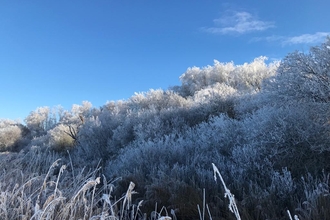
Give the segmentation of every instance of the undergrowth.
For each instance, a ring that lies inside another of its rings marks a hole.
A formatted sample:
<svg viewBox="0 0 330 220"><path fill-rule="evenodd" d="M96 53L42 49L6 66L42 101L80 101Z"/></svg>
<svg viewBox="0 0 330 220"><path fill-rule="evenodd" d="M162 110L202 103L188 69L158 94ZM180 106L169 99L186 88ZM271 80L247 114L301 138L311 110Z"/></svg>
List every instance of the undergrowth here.
<svg viewBox="0 0 330 220"><path fill-rule="evenodd" d="M38 152L23 154L1 154L0 164L3 169L0 175L1 179L0 186L0 218L5 220L20 219L97 219L142 220L151 219L156 220L185 219L177 216L177 210L154 203L154 211L144 212L143 207L147 201L133 199L133 195L137 195L134 182L129 182L126 192L117 197L115 193L117 179L107 180L105 176L101 174L101 167L88 170L82 167L76 170L70 156L55 160L51 165L48 161L59 155L49 152L42 153L43 157L34 157L34 161L29 165L25 164L27 159L32 159ZM327 208L329 204L329 175L324 173L323 179L316 180L310 175L302 179L305 186L304 190L307 200L294 210L295 216L291 216L290 210L282 210L286 214L284 219L316 219L321 216L325 219L329 219L329 212ZM246 214L245 206L236 199L227 186L217 167L212 163L215 181L219 178L223 186L225 198L228 198L227 212L233 215L227 215L226 219L253 219ZM210 208L204 191L201 201L195 208L198 214L189 219L222 219L213 212L217 207ZM49 163L49 167L40 167L45 160ZM269 201L270 205L275 201ZM213 175L210 171L209 176Z"/></svg>

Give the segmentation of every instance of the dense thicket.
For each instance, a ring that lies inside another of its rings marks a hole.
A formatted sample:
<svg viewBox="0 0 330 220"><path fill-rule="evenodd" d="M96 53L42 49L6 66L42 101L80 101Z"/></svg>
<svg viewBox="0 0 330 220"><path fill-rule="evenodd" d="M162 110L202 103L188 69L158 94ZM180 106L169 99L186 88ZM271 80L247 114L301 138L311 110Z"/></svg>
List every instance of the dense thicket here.
<svg viewBox="0 0 330 220"><path fill-rule="evenodd" d="M143 200L144 211L150 212L155 208L155 204L175 210L180 219L198 219L197 204L202 204L202 190L206 189L206 199L214 219L222 218L231 219L226 200L223 196L223 189L214 182L211 163L217 164L228 186L235 195L243 219L287 219L286 210L290 210L298 215L300 219L329 219L330 213L329 185L330 155L330 38L323 45L311 48L309 53L293 52L280 62L267 63L266 57L260 57L251 62L240 65L215 61L212 66L189 68L180 78L182 85L163 90L151 90L147 92L135 94L127 100L107 103L99 108L93 108L90 102L85 102L81 105L74 105L69 112L60 108L51 109L47 107L38 108L27 117L24 125L8 120L0 120L0 151L15 151L24 150L20 154L24 155L36 149L41 152L54 151L65 160L68 155L66 150L70 151L72 163L79 167L102 167L100 172L109 179L122 178L115 184L119 196L126 188L131 180L136 184L136 202Z"/></svg>

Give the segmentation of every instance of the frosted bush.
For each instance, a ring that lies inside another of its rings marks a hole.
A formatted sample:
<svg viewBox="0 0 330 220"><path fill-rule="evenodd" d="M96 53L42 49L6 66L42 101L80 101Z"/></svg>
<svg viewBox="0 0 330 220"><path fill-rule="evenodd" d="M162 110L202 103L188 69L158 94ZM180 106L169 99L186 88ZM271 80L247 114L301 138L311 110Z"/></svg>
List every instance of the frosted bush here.
<svg viewBox="0 0 330 220"><path fill-rule="evenodd" d="M255 59L250 63L246 63L242 65L236 65L232 62L228 63L221 63L215 60L213 66L207 66L201 68L197 67L188 68L186 72L180 76L180 79L182 84L181 88L177 88L175 89L181 91L184 96L193 96L197 91L201 90L218 83L226 85L233 88L242 93L247 93L261 90L261 85L263 80L270 77L275 75L278 66L278 62L274 62L269 64L264 63L268 59L265 57L260 57Z"/></svg>
<svg viewBox="0 0 330 220"><path fill-rule="evenodd" d="M33 135L37 135L42 134L53 126L52 120L50 117L50 108L46 106L44 107L39 107L34 111L31 112L24 120L28 128L33 132L34 132Z"/></svg>
<svg viewBox="0 0 330 220"><path fill-rule="evenodd" d="M49 134L44 134L46 135L42 135L37 137L36 136L32 138L31 142L29 143L29 147L37 146L40 147L48 148L50 145L49 146L50 141L50 137Z"/></svg>
<svg viewBox="0 0 330 220"><path fill-rule="evenodd" d="M229 78L230 72L234 70L235 67L233 63L219 63L221 62L215 60L213 66L207 66L202 68L196 67L188 68L186 72L180 76L180 79L182 83L182 90L185 95L193 95L195 92L215 83L224 83L228 82Z"/></svg>
<svg viewBox="0 0 330 220"><path fill-rule="evenodd" d="M0 124L0 151L3 151L12 150L22 137L22 131L21 129L16 123L12 124L13 123L9 121L7 122L1 121Z"/></svg>
<svg viewBox="0 0 330 220"><path fill-rule="evenodd" d="M178 108L187 106L188 104L187 100L182 97L176 93L170 90L164 91L160 89L156 90L151 90L147 92L141 93L136 93L128 100L128 104L130 108L130 110L135 111L141 111L145 110L152 109L159 111L161 110L165 110L169 108Z"/></svg>
<svg viewBox="0 0 330 220"><path fill-rule="evenodd" d="M201 103L207 103L211 100L216 98L218 99L222 99L224 100L230 98L235 95L236 91L237 92L234 88L229 86L225 84L216 83L216 84L207 87L196 92L193 97L194 102Z"/></svg>
<svg viewBox="0 0 330 220"><path fill-rule="evenodd" d="M291 197L290 196L294 194L296 189L296 185L293 179L290 171L286 168L282 168L282 172L274 171L271 177L271 184L269 188L270 193L274 194L278 200L283 200L281 201L287 200Z"/></svg>
<svg viewBox="0 0 330 220"><path fill-rule="evenodd" d="M309 173L301 177L302 198L301 198L300 202L296 208L296 213L303 217L302 219L326 219L329 213L329 209L324 207L329 207L330 201L330 190L329 179L330 175L323 171L321 175L317 177L313 176Z"/></svg>
<svg viewBox="0 0 330 220"><path fill-rule="evenodd" d="M87 101L83 101L81 105L73 104L71 110L69 111L63 111L61 114L61 120L57 123L63 124L67 126L71 126L73 128L77 131L78 127L82 126L87 119L95 116L92 114L98 114L98 110L92 108L92 104L91 103Z"/></svg>
<svg viewBox="0 0 330 220"><path fill-rule="evenodd" d="M308 102L327 103L330 101L330 68L329 64L330 60L330 54L328 48L330 44L330 37L328 40L320 46L312 47L308 53L296 52L289 54L281 63L278 69L278 74L268 80L264 88L267 91L272 95L271 99L279 105L286 105L293 101L300 103Z"/></svg>
<svg viewBox="0 0 330 220"><path fill-rule="evenodd" d="M73 105L70 111L62 111L55 118L48 107L42 107L31 113L26 120L27 125L31 130L33 138L29 145L32 149L25 154L22 167L31 166L38 168L38 172L43 170L42 164L49 164L46 152L58 153L48 149L63 149L75 145L68 155L70 163L69 169L73 169L73 164L90 167L103 166L108 178L122 177L118 185L125 188L131 181L135 182L140 199L147 199L145 206L154 210L155 203L179 209L186 216L178 216L193 220L198 214L195 205L201 203L201 189L206 188L206 196L216 213L216 218L228 218L227 207L223 198L218 196L220 191L212 180L210 163L217 163L227 180L226 184L236 196L236 202L244 219L279 219L288 217L284 210L295 210L302 219L323 219L328 214L323 207L329 207L329 184L327 179L320 180L318 175L323 168L328 172L330 168L328 161L330 153L329 71L329 42L319 47L312 48L310 54L298 53L291 54L278 66L279 62L267 63L266 57L260 57L242 65L237 65L215 61L212 66L189 68L180 78L182 85L165 91L160 89L135 94L127 100L107 103L98 109L92 107L91 103L85 101L80 105ZM5 149L16 145L21 138L29 136L21 125L2 122L5 126L0 127L0 142ZM77 204L82 214L81 218L87 218L92 215L84 216L87 194L92 196L89 186L96 186L96 182L90 179L86 183L90 191L78 191L76 199L82 198ZM68 184L78 185L69 178L83 175L74 173L64 176ZM110 197L106 197L106 207L111 204ZM59 196L53 203L59 205L61 200ZM306 171L314 174L305 177ZM303 201L296 211L298 201ZM299 182L301 175L305 178ZM37 211L43 209L40 205ZM125 217L130 213L125 211Z"/></svg>
<svg viewBox="0 0 330 220"><path fill-rule="evenodd" d="M74 144L74 139L67 134L71 131L69 131L69 127L65 125L61 124L60 124L51 130L47 132L50 137L50 146L55 150L61 151L72 148Z"/></svg>
<svg viewBox="0 0 330 220"><path fill-rule="evenodd" d="M242 91L247 92L252 91L259 92L261 89L263 81L275 75L278 67L279 66L279 62L273 62L269 64L265 64L268 58L263 56L256 58L250 63L245 63L242 65L238 65L233 72L233 78L231 82L231 86L235 88L239 91Z"/></svg>
<svg viewBox="0 0 330 220"><path fill-rule="evenodd" d="M323 170L323 176L322 174L321 178L316 178L314 177L309 173L304 177L301 178L303 183L304 189L305 201L302 203L308 207L312 208L317 208L318 202L319 197L326 197L330 196L330 187L329 182L330 174L326 174Z"/></svg>

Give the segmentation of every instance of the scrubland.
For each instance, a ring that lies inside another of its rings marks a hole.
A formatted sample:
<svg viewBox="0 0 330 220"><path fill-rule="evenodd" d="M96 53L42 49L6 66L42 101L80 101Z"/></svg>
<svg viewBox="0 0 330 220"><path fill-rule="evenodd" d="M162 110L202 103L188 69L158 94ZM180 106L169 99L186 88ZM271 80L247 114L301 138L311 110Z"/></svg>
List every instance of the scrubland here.
<svg viewBox="0 0 330 220"><path fill-rule="evenodd" d="M163 90L159 89L135 94L127 100L111 101L100 107L93 107L87 100L80 105L73 105L71 110L65 110L60 107L40 107L30 113L23 123L7 119L0 120L0 165L0 219L127 219L200 219L290 219L288 211L292 214L292 218L306 219L330 219L329 175L330 171L330 38L324 44L311 48L308 53L294 52L279 62L268 62L265 57L259 57L251 62L240 65L215 61L212 66L188 68L180 77L181 85ZM214 181L214 171L222 181Z"/></svg>

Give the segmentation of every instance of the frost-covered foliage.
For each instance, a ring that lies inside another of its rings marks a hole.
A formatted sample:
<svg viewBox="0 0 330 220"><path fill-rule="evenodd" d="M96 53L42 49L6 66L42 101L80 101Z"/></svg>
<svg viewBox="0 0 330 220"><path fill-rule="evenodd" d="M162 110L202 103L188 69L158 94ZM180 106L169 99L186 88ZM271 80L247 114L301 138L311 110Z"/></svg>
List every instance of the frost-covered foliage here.
<svg viewBox="0 0 330 220"><path fill-rule="evenodd" d="M27 144L29 137L29 130L23 125L15 121L10 120L6 119L1 119L0 122L0 151L18 151L22 148L23 148L25 144Z"/></svg>
<svg viewBox="0 0 330 220"><path fill-rule="evenodd" d="M56 123L56 118L51 114L50 109L50 108L46 106L44 107L39 107L34 111L33 111L25 118L25 122L27 126L33 133L33 135L39 135L45 132L53 127Z"/></svg>
<svg viewBox="0 0 330 220"><path fill-rule="evenodd" d="M218 195L223 195L223 190L213 181L212 162L218 167L228 187L235 196L238 209L242 219L288 219L287 210L294 212L300 219L326 219L330 212L330 198L329 194L330 152L329 70L330 56L330 39L319 47L312 48L308 54L297 52L290 54L281 62L267 63L265 57L258 57L250 63L237 65L215 61L213 66L189 68L180 78L182 84L167 90L158 89L136 94L126 100L112 101L99 108L94 108L87 100L80 105L75 105L68 111L61 109L52 112L48 107L39 108L26 118L27 129L11 122L2 121L0 139L4 150L10 149L24 137L28 138L30 150L27 155L35 154L39 157L37 161L50 165L42 155L52 152L70 159L70 168L74 164L80 167L94 168L101 165L100 171L109 179L121 178L116 185L119 198L133 180L139 193L135 199L136 204L143 200L143 209L147 212L155 210L155 204L174 210L178 219L196 219L199 215L196 206L202 203L202 190L206 190L206 201L214 218L231 219L226 200ZM34 153L34 149L41 149Z"/></svg>
<svg viewBox="0 0 330 220"><path fill-rule="evenodd" d="M273 101L279 104L285 105L289 102L293 102L304 103L308 102L317 103L330 103L330 52L330 38L325 43L317 47L312 47L309 53L295 52L288 55L282 62L278 70L278 74L274 77L269 79L265 86L265 88L272 96Z"/></svg>
<svg viewBox="0 0 330 220"><path fill-rule="evenodd" d="M74 167L72 163L66 158L59 158L60 155L53 152L42 152L37 147L32 149L27 154L0 154L0 166L3 170L0 174L0 178L1 182L0 187L0 213L1 219L7 220L18 219L61 219L65 220L78 219L143 219L144 214L140 210L141 204L132 203L132 196L135 194L134 189L134 183L130 184L125 196L117 198L112 197L114 187L113 182L108 181L105 177L101 177L99 172L100 168L96 168L90 171Z"/></svg>
<svg viewBox="0 0 330 220"><path fill-rule="evenodd" d="M261 89L261 84L263 80L271 76L275 75L276 70L279 62L274 62L267 65L265 62L268 59L265 57L257 57L254 61L250 63L246 63L242 65L236 65L232 62L228 63L221 63L215 59L213 66L207 66L202 68L196 67L189 68L180 78L182 85L181 87L177 88L183 96L192 96L198 91L211 87L211 88L218 84L233 88L228 90L222 90L223 94L230 93L232 89L237 90L243 93L258 91Z"/></svg>
<svg viewBox="0 0 330 220"><path fill-rule="evenodd" d="M49 143L52 149L59 151L61 151L72 148L74 146L74 142L75 140L69 135L70 133L70 129L68 126L61 124L59 124L54 128L47 132L50 138L50 143Z"/></svg>

